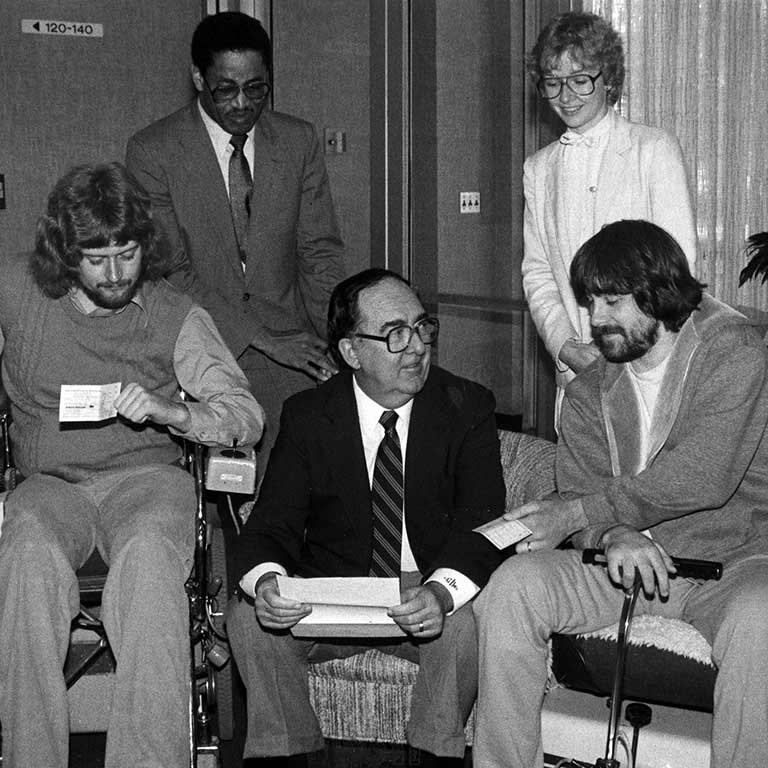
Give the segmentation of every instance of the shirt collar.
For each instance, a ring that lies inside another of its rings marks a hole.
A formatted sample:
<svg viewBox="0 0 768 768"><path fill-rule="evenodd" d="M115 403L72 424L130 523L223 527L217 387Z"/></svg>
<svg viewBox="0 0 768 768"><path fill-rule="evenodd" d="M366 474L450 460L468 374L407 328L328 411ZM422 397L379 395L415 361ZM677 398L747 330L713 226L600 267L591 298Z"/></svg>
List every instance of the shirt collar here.
<svg viewBox="0 0 768 768"><path fill-rule="evenodd" d="M81 288L72 288L69 292L68 296L76 310L82 314L89 317L95 317L110 316L119 314L126 309L127 305L117 310L111 310L97 306L85 293ZM146 314L146 304L142 287L139 287L130 302L140 308Z"/></svg>
<svg viewBox="0 0 768 768"><path fill-rule="evenodd" d="M353 374L353 389L357 406L359 422L364 433L372 433L379 424L379 420L383 411L394 410L398 415L397 429L408 427L413 405L413 398L404 405L394 409L384 407L368 396L360 387Z"/></svg>
<svg viewBox="0 0 768 768"><path fill-rule="evenodd" d="M212 143L217 157L223 157L232 150L230 143L231 134L224 130L216 121L211 118L202 106L198 97L197 105L204 125ZM245 144L247 154L249 145L253 147L253 138L255 130L255 123L247 135L250 140Z"/></svg>
<svg viewBox="0 0 768 768"><path fill-rule="evenodd" d="M599 142L607 134L614 124L615 118L615 109L610 106L608 110L598 123L583 133L579 133L569 130L565 131L560 138L560 143L568 145L577 145L582 144L587 147L593 146Z"/></svg>

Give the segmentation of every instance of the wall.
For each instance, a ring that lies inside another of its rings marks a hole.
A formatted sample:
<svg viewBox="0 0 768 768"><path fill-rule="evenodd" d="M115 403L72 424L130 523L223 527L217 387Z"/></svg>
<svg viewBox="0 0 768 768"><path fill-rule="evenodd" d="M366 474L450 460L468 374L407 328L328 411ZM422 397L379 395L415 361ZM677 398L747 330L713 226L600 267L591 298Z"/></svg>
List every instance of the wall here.
<svg viewBox="0 0 768 768"><path fill-rule="evenodd" d="M0 174L5 174L6 208L0 211L0 248L9 253L32 248L36 223L53 183L74 163L124 159L126 140L136 129L184 104L192 95L189 74L189 42L193 29L202 16L201 0L165 0L161 3L143 3L141 12L125 13L125 4L119 0L1 0L0 5L0 49L2 56L0 78L3 106L0 116ZM22 33L21 19L91 22L103 25L103 37Z"/></svg>
<svg viewBox="0 0 768 768"><path fill-rule="evenodd" d="M322 141L326 128L344 131L346 138L346 151L342 154L325 154L336 209L347 250L347 268L350 274L370 264L370 203L371 185L370 162L370 52L368 4L359 0L324 0L320 3L309 0L279 0L272 5L272 21L274 56L274 109L299 116L313 123Z"/></svg>
<svg viewBox="0 0 768 768"><path fill-rule="evenodd" d="M524 141L523 109L525 90L522 70L523 16L504 0L478 0L470 4L454 0L414 3L414 92L419 96L414 104L413 275L424 296L438 313L442 324L438 358L443 366L487 385L495 392L499 412L521 415L523 408L523 371L525 315L520 276L522 249L522 198L521 181ZM480 213L460 213L461 191L480 192Z"/></svg>
<svg viewBox="0 0 768 768"><path fill-rule="evenodd" d="M412 278L426 305L441 316L442 332L436 355L440 364L492 387L497 396L500 412L522 414L524 399L523 361L528 330L520 280L522 201L521 179L524 144L523 4L506 0L417 0L407 3L390 0L325 0L280 0L271 4L271 20L275 53L275 108L302 116L313 123L322 137L325 127L345 131L347 152L325 155L348 256L349 272L374 264L388 266ZM480 191L481 213L459 214L459 191Z"/></svg>

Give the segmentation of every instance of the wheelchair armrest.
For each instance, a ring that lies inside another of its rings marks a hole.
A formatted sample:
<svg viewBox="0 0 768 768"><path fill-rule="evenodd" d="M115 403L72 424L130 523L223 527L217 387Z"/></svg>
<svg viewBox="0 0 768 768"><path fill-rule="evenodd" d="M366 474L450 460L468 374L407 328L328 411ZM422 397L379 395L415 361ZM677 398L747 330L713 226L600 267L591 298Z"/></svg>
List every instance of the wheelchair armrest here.
<svg viewBox="0 0 768 768"><path fill-rule="evenodd" d="M685 558L671 557L676 569L676 575L685 578L708 580L719 580L722 575L722 562ZM606 559L603 550L597 549L585 549L582 554L582 560L583 564L600 565L606 565Z"/></svg>

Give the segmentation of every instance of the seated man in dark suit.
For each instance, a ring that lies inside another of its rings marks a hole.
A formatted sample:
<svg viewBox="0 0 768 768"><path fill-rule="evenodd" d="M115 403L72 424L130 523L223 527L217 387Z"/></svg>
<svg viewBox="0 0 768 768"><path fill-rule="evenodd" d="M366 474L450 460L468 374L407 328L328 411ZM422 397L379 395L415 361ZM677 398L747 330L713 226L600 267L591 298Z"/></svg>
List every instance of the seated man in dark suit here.
<svg viewBox="0 0 768 768"><path fill-rule="evenodd" d="M385 269L369 269L338 284L330 300L328 337L345 370L316 389L297 394L285 402L280 429L258 500L240 538L238 571L243 599L233 604L228 623L231 644L249 693L246 757L268 757L270 765L306 765L306 754L323 748L323 738L308 697L307 660L351 655L366 649L295 639L288 630L309 613L311 607L280 596L276 578L281 572L301 576L401 576L402 603L389 611L407 637L391 651L420 662L407 731L409 744L424 751L421 764L459 765L465 749L463 728L476 694L476 638L470 603L500 560L497 550L471 529L503 513L505 494L494 417L494 396L481 386L430 365L431 345L437 340L438 328L406 281Z"/></svg>

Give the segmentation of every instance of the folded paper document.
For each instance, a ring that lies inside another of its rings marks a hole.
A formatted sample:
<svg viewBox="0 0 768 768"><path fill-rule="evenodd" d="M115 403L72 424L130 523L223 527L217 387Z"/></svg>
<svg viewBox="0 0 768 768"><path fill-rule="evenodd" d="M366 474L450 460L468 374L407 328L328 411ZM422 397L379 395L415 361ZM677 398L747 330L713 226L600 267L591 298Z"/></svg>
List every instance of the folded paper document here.
<svg viewBox="0 0 768 768"><path fill-rule="evenodd" d="M293 627L291 631L297 637L402 637L406 634L400 628L387 614L387 609L401 603L399 580L395 578L363 577L316 578L297 578L280 575L277 578L280 595L312 605L312 612Z"/></svg>
<svg viewBox="0 0 768 768"><path fill-rule="evenodd" d="M491 521L472 530L483 535L495 546L500 550L510 546L522 540L533 533L528 527L518 520L512 520L506 521L502 516Z"/></svg>

